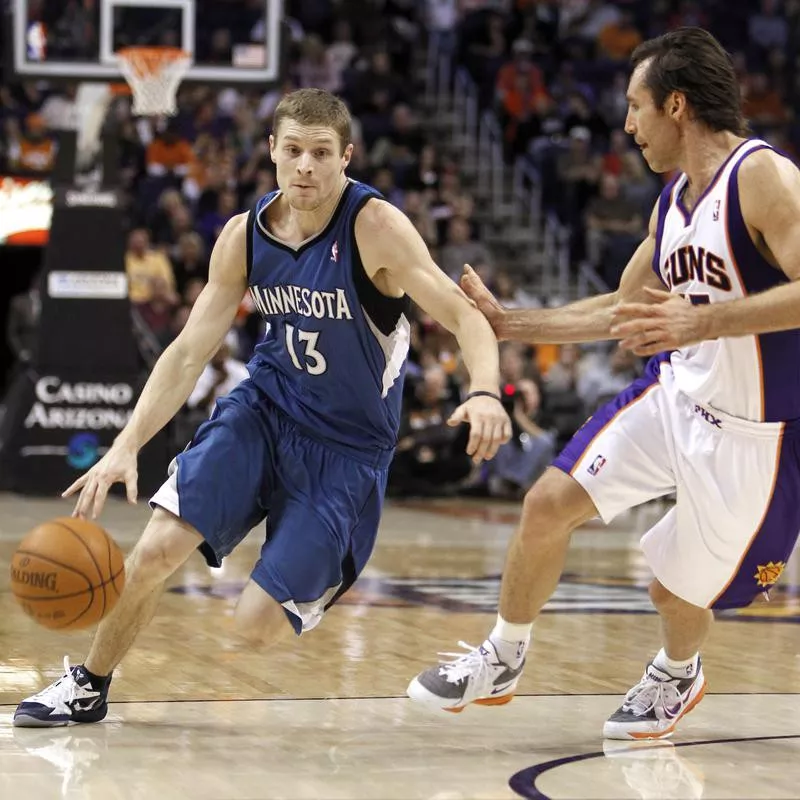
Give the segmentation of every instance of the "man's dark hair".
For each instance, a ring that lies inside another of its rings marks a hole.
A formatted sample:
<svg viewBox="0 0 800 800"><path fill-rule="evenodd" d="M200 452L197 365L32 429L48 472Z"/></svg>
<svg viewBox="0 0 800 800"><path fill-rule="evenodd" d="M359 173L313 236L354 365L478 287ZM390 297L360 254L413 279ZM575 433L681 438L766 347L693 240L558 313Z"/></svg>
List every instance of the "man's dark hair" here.
<svg viewBox="0 0 800 800"><path fill-rule="evenodd" d="M656 106L662 109L668 96L673 92L683 93L696 119L715 131L729 131L738 135L748 135L748 127L742 112L739 85L730 56L710 33L698 27L684 27L642 43L632 52L631 61L633 69L648 60L643 84L651 91Z"/></svg>

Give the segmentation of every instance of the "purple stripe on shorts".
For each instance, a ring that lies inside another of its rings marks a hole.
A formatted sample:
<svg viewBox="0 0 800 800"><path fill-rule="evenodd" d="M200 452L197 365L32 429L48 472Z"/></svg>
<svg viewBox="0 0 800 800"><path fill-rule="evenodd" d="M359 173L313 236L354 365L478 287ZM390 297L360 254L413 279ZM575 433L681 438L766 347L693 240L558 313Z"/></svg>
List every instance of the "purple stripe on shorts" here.
<svg viewBox="0 0 800 800"><path fill-rule="evenodd" d="M710 607L716 609L737 608L749 605L758 594L769 589L780 576L793 550L800 531L800 452L800 425L795 422L787 425L782 438L774 487L767 511L736 572L727 585Z"/></svg>
<svg viewBox="0 0 800 800"><path fill-rule="evenodd" d="M575 466L589 448L594 440L607 425L625 408L633 403L648 389L658 382L661 364L668 361L671 353L667 352L656 355L648 361L643 375L632 383L613 399L598 409L575 434L551 465L571 475Z"/></svg>

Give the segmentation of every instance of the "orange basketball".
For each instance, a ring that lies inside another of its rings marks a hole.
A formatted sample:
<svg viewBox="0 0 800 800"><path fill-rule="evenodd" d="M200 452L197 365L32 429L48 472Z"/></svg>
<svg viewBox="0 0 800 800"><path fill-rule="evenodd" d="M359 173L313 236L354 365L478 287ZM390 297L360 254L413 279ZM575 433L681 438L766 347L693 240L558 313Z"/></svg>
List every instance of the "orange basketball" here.
<svg viewBox="0 0 800 800"><path fill-rule="evenodd" d="M11 590L24 611L38 623L47 628L62 630L76 630L94 625L114 608L124 585L124 559L121 550L103 528L92 522L69 516L48 521L31 530L21 542L11 561Z"/></svg>

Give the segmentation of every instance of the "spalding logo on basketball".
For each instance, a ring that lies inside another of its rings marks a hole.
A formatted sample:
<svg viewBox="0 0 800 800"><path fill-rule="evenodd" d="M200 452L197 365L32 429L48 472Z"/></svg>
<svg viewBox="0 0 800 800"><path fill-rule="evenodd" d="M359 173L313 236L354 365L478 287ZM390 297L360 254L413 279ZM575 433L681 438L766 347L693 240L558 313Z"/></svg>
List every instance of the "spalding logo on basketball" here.
<svg viewBox="0 0 800 800"><path fill-rule="evenodd" d="M11 589L22 609L39 624L51 629L70 630L86 628L96 623L114 608L124 585L124 561L122 553L111 537L99 526L89 521L67 517L51 520L30 531L20 544L11 561Z"/></svg>

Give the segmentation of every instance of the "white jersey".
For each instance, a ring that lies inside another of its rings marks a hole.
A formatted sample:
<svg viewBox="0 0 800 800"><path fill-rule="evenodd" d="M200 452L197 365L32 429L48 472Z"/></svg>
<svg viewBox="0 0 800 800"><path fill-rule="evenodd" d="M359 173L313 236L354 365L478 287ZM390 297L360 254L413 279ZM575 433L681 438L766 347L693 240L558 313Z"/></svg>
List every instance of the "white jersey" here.
<svg viewBox="0 0 800 800"><path fill-rule="evenodd" d="M768 262L755 246L743 221L739 199L738 172L741 162L752 152L771 147L761 140L749 139L739 145L722 165L691 211L684 206L682 197L687 185L687 176L681 173L662 193L658 207L658 223L653 268L670 291L687 295L695 303L724 302L762 291L789 280L783 273ZM784 332L717 339L678 349L671 356L677 388L694 400L739 418L755 421L781 421L800 418L800 329Z"/></svg>

